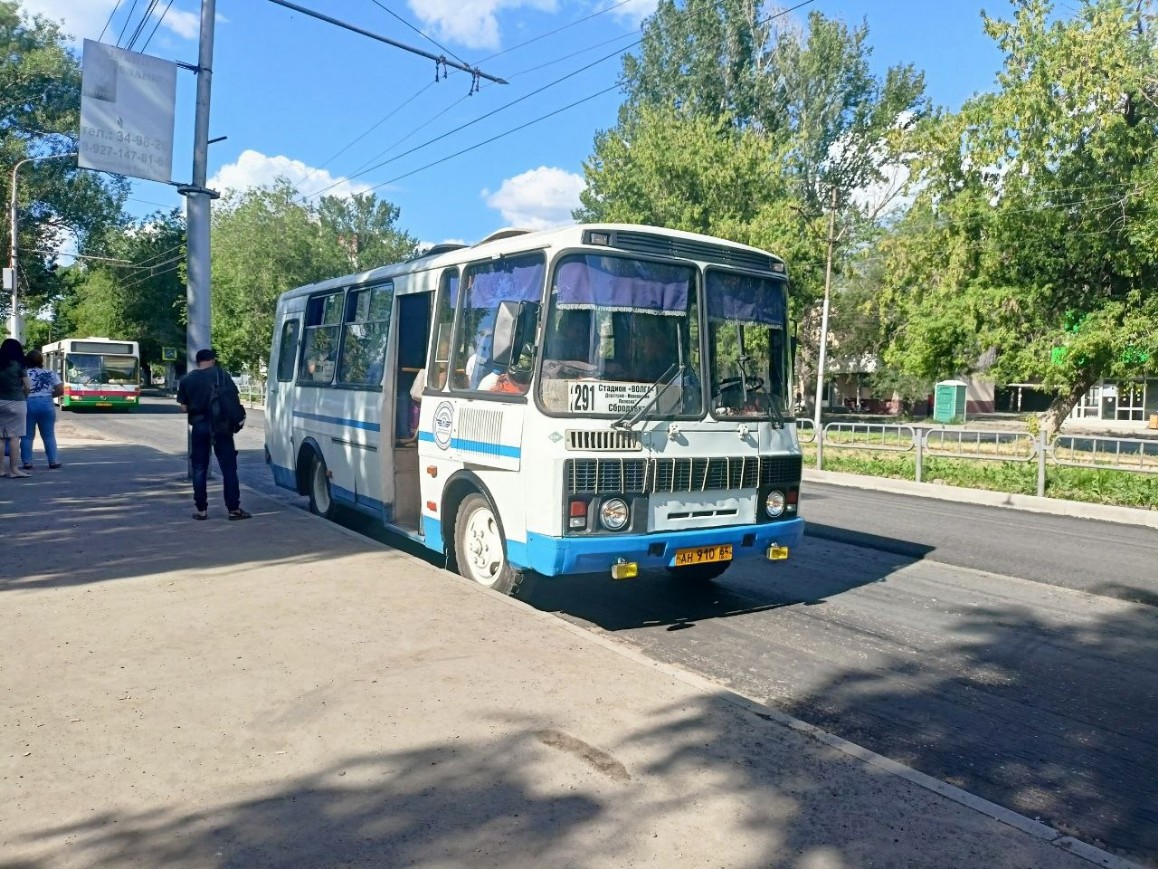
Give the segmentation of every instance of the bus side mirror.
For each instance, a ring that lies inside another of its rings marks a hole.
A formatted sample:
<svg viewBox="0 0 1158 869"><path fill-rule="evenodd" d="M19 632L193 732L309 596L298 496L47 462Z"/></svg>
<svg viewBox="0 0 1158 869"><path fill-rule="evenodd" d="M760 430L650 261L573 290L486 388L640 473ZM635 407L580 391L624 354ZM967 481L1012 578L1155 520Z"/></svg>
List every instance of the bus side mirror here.
<svg viewBox="0 0 1158 869"><path fill-rule="evenodd" d="M538 303L528 302L502 301L497 309L494 326L490 363L499 367L508 368L518 361L520 352L527 343L533 342L539 307Z"/></svg>

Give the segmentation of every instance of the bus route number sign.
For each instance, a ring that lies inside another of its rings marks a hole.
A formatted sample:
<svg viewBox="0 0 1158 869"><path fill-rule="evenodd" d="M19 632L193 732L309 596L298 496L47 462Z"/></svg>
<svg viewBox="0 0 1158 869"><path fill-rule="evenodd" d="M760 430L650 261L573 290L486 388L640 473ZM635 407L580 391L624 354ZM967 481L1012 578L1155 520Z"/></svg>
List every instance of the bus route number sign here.
<svg viewBox="0 0 1158 869"><path fill-rule="evenodd" d="M569 410L574 413L617 414L627 413L639 404L643 404L655 390L653 384L597 381L572 381L568 383Z"/></svg>

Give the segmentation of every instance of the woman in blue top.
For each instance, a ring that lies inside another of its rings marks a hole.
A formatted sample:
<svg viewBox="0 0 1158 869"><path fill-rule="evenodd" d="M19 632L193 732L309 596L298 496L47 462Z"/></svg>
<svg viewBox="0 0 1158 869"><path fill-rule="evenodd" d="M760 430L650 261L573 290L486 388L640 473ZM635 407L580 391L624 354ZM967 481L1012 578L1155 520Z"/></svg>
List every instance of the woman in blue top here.
<svg viewBox="0 0 1158 869"><path fill-rule="evenodd" d="M21 438L20 449L23 470L32 470L32 455L36 430L39 429L49 468L54 469L62 467L58 460L55 433L56 407L53 399L63 395L63 384L56 373L43 367L44 360L40 351L34 350L28 353L25 360L30 388L27 401L27 422L25 435Z"/></svg>
<svg viewBox="0 0 1158 869"><path fill-rule="evenodd" d="M20 440L26 432L26 397L30 387L25 371L23 347L17 339L9 338L0 343L0 437L7 446L7 473L2 476L17 478L30 476L16 467Z"/></svg>

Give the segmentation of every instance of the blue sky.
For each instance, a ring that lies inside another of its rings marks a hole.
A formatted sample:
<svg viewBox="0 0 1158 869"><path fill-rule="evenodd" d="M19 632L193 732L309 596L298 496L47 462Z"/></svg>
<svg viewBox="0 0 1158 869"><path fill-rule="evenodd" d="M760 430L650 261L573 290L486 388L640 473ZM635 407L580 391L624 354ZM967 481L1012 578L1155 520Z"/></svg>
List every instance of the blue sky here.
<svg viewBox="0 0 1158 869"><path fill-rule="evenodd" d="M218 0L210 135L229 138L210 147L210 187L237 190L287 175L304 195L372 190L401 208L400 225L423 241L475 241L504 226L540 227L568 223L582 186L582 162L591 152L596 131L613 126L622 96L614 87L621 65L617 54L639 39L641 19L655 8L655 0L302 0L293 1L399 42L474 65L511 83L484 86L470 95L470 76L456 71L435 83L435 63L263 0ZM930 98L952 110L974 93L991 88L1001 57L981 29L981 6L969 0L815 0L791 15L799 23L811 9L851 22L868 21L873 64L879 72L896 63L911 63L925 72ZM22 0L25 9L61 21L78 46L84 37L124 47L149 3L138 0ZM144 51L164 59L192 63L197 59L200 0L173 0ZM174 165L174 182L190 179L195 87L192 73L178 72ZM135 180L129 208L137 216L183 203L171 186ZM1004 18L1011 6L999 0L986 8ZM158 21L152 19L133 48L138 51Z"/></svg>

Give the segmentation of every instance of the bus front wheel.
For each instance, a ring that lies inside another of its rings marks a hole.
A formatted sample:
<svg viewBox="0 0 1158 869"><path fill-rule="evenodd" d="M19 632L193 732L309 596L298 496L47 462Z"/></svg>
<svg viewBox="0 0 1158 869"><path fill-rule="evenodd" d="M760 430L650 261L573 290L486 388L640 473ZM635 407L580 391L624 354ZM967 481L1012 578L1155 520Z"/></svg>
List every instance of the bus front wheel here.
<svg viewBox="0 0 1158 869"><path fill-rule="evenodd" d="M321 456L313 453L309 459L308 485L309 503L309 509L313 513L327 519L334 519L336 511L331 494L328 471L324 461Z"/></svg>
<svg viewBox="0 0 1158 869"><path fill-rule="evenodd" d="M730 565L731 561L724 561L679 567L667 567L669 574L681 580L691 582L709 582L719 577Z"/></svg>
<svg viewBox="0 0 1158 869"><path fill-rule="evenodd" d="M465 498L459 507L455 525L455 552L458 569L461 575L478 583L483 586L508 595L514 594L520 585L523 576L511 567L507 559L505 539L497 517L488 499L483 494L473 493Z"/></svg>

